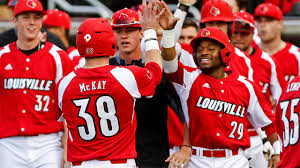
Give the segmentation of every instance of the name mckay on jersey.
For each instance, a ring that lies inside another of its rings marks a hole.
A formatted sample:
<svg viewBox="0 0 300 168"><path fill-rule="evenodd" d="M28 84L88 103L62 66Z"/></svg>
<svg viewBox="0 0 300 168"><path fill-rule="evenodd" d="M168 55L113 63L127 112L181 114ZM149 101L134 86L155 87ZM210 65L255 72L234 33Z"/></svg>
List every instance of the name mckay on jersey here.
<svg viewBox="0 0 300 168"><path fill-rule="evenodd" d="M208 109L212 111L219 112L223 111L223 113L224 113L235 116L243 118L244 117L245 109L246 108L241 105L239 105L228 102L217 100L206 97L200 96L197 102L196 107L198 107L204 109Z"/></svg>
<svg viewBox="0 0 300 168"><path fill-rule="evenodd" d="M25 89L23 88L34 90L46 91L50 91L51 86L53 82L53 80L43 80L39 79L25 78L4 78L4 89Z"/></svg>

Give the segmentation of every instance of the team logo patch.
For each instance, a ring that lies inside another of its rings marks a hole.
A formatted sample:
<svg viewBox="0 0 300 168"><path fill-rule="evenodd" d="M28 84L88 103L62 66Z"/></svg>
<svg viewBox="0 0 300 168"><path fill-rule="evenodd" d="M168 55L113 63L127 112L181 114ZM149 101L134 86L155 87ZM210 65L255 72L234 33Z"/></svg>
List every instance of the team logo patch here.
<svg viewBox="0 0 300 168"><path fill-rule="evenodd" d="M147 72L147 77L150 79L152 79L152 75L148 70Z"/></svg>
<svg viewBox="0 0 300 168"><path fill-rule="evenodd" d="M213 6L212 7L210 11L210 12L213 16L217 16L221 14L219 13L221 13L219 9Z"/></svg>
<svg viewBox="0 0 300 168"><path fill-rule="evenodd" d="M91 40L91 35L90 34L86 34L84 37L85 41L87 42Z"/></svg>
<svg viewBox="0 0 300 168"><path fill-rule="evenodd" d="M35 8L37 5L37 3L33 0L27 0L27 1L26 5L31 8Z"/></svg>
<svg viewBox="0 0 300 168"><path fill-rule="evenodd" d="M119 17L119 18L118 22L122 24L124 24L128 23L128 15L123 13L121 13Z"/></svg>
<svg viewBox="0 0 300 168"><path fill-rule="evenodd" d="M268 11L268 7L264 6L261 8L261 12L264 13L266 13Z"/></svg>
<svg viewBox="0 0 300 168"><path fill-rule="evenodd" d="M201 34L201 36L205 37L210 35L210 31L209 31L205 29L204 29Z"/></svg>

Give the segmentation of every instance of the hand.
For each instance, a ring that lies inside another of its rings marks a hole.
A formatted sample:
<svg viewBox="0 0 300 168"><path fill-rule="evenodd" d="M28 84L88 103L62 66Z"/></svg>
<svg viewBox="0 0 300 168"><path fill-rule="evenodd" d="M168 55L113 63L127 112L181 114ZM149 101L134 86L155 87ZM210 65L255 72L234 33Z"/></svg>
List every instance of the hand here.
<svg viewBox="0 0 300 168"><path fill-rule="evenodd" d="M186 168L191 156L191 149L192 151L191 147L183 146L182 146L180 150L167 158L165 161L166 162L170 162L168 168Z"/></svg>
<svg viewBox="0 0 300 168"><path fill-rule="evenodd" d="M197 1L198 0L179 0L180 3L187 6L191 6L195 4Z"/></svg>
<svg viewBox="0 0 300 168"><path fill-rule="evenodd" d="M269 141L266 141L263 145L263 152L266 159L266 160L270 160L271 159L273 154L274 154L274 151L272 146Z"/></svg>
<svg viewBox="0 0 300 168"><path fill-rule="evenodd" d="M152 1L154 0L149 0L148 6L146 0L143 0L142 6L143 10L143 15L139 10L138 13L139 17L141 25L141 26L144 31L149 29L153 29L157 30L159 27L159 22L160 18L163 14L165 11L165 9L158 11L158 6L157 4Z"/></svg>
<svg viewBox="0 0 300 168"><path fill-rule="evenodd" d="M271 160L269 161L268 168L276 168L278 165L280 161L280 155L278 154L274 154L276 155L273 155Z"/></svg>
<svg viewBox="0 0 300 168"><path fill-rule="evenodd" d="M159 9L158 10L166 9L165 10L165 12L163 14L160 18L160 19L159 23L161 27L165 30L170 30L174 28L178 20L180 20L180 18L174 18L173 14L170 10L167 5L164 1L156 1L155 3L159 5Z"/></svg>

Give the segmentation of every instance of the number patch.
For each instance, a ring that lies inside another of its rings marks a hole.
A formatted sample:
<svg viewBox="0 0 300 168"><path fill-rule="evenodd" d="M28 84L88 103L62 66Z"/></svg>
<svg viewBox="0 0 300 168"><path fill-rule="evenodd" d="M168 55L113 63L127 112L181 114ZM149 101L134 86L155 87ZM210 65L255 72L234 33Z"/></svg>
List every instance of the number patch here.
<svg viewBox="0 0 300 168"><path fill-rule="evenodd" d="M115 103L112 97L108 96L101 96L99 97L98 97L95 103L97 114L98 119L99 117L99 122L98 124L101 131L101 134L106 137L110 137L116 135L119 131L119 124L118 119L116 115L116 112ZM81 125L77 127L78 129L79 134L82 139L88 141L94 139L96 136L96 126L95 121L92 115L89 113L87 111L89 104L90 98L83 98L85 99L81 99L73 100L73 103L77 106L75 107L80 107L79 111L78 116L84 119L86 123L86 125Z"/></svg>
<svg viewBox="0 0 300 168"><path fill-rule="evenodd" d="M293 99L290 101L284 101L280 102L280 107L282 111L282 115L281 118L284 124L283 141L284 147L286 147L289 145L295 145L299 140L299 116L294 110L297 105L298 105L300 98L295 98L297 99ZM290 103L290 119L288 119L286 115L289 105ZM292 128L290 128L290 122L293 122L294 127Z"/></svg>
<svg viewBox="0 0 300 168"><path fill-rule="evenodd" d="M238 140L242 139L243 135L243 127L244 129L243 123L241 123L238 125L239 124L235 121L233 121L232 120L231 125L233 128L233 129L229 136L227 137L231 138L235 138L234 132L235 134L237 128L237 133L239 136L237 138Z"/></svg>
<svg viewBox="0 0 300 168"><path fill-rule="evenodd" d="M35 108L36 111L42 111L47 112L49 111L48 106L50 101L50 97L47 95L44 96L40 95L36 95L37 101L37 103L34 108ZM44 103L44 108L43 106Z"/></svg>

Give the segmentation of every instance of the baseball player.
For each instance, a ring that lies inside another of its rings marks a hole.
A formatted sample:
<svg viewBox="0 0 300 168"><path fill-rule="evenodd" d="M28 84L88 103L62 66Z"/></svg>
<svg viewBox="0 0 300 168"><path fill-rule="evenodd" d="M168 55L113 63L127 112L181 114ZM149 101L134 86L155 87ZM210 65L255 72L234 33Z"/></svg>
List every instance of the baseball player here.
<svg viewBox="0 0 300 168"><path fill-rule="evenodd" d="M70 30L71 22L70 16L65 12L57 9L48 9L47 12L45 19L43 19L43 27L47 29L49 31L57 35L64 43L64 44L67 48L67 50L69 57L75 66L76 69L83 66L85 62L85 59L81 57L77 49L69 44L68 35Z"/></svg>
<svg viewBox="0 0 300 168"><path fill-rule="evenodd" d="M14 16L13 21L17 31L18 37L17 41L4 46L0 50L0 102L0 113L2 121L0 125L0 156L1 168L21 167L24 168L57 168L61 166L62 158L62 151L61 137L63 125L57 121L58 110L56 94L57 82L64 76L73 70L73 65L68 57L66 52L49 42L41 42L38 36L42 25L42 18L46 13L43 9L42 4L37 0L19 0L14 10Z"/></svg>
<svg viewBox="0 0 300 168"><path fill-rule="evenodd" d="M200 26L201 28L210 27L216 27L227 33L228 36L231 36L232 24L234 20L234 17L231 6L224 1L222 0L212 0L208 1L202 6L201 11L201 15ZM251 66L251 61L248 57L246 53L242 51L237 48L235 48L233 52L231 60L229 64L229 68L234 71L239 73L239 74L244 76L253 81L253 69Z"/></svg>
<svg viewBox="0 0 300 168"><path fill-rule="evenodd" d="M274 58L280 63L279 66L283 73L287 82L291 81L296 76L300 75L300 56L299 48L287 42L281 40L281 30L283 26L283 15L281 9L277 6L270 3L264 3L256 7L254 15L258 32L258 34L261 39L261 43L258 44L259 48L260 48Z"/></svg>
<svg viewBox="0 0 300 168"><path fill-rule="evenodd" d="M246 52L250 57L252 65L254 72L253 76L254 82L259 87L261 91L265 96L268 101L275 107L278 100L282 92L286 85L282 72L278 69L278 63L269 56L269 55L258 48L253 48L251 45L253 38L255 26L255 22L253 16L246 12L238 12L234 13L235 19L232 29L233 29L233 33L231 37L231 43L236 47ZM245 152L249 159L250 165L254 167L260 168L267 167L267 163L263 155L263 148L264 146L264 152L268 152L266 148L270 146L265 135L262 135L265 140L263 140L265 144L263 145L261 139L256 131L249 122L250 128L248 130L250 135L251 147L246 150Z"/></svg>
<svg viewBox="0 0 300 168"><path fill-rule="evenodd" d="M206 28L201 30L195 39L192 40L191 45L195 52L194 58L196 63L200 69L195 69L183 66L176 58L174 44L169 43L174 36L174 29L170 26L163 28L169 36L163 36L162 43L162 52L164 67L169 79L182 87L182 91L181 98L187 101L184 108L186 123L184 130L184 140L181 149L166 160L170 162L169 167L183 167L187 165L191 153L192 155L188 167L248 167L248 161L244 155L243 150L250 146L249 135L245 124L248 119L255 128L263 127L271 142L278 152L279 142L274 128L272 122L274 116L270 115L272 108L265 98L261 93L254 83L234 72L223 70L230 61L231 54L233 50L229 42L228 36L221 30L217 28ZM279 155L274 155L275 164L279 162Z"/></svg>
<svg viewBox="0 0 300 168"><path fill-rule="evenodd" d="M276 123L278 134L282 143L282 151L280 154L281 160L278 166L280 168L293 168L300 167L300 163L299 152L300 148L299 137L299 130L300 132L299 125L299 96L300 76L299 76L290 81L286 89L281 96L277 105L276 110Z"/></svg>
<svg viewBox="0 0 300 168"><path fill-rule="evenodd" d="M175 111L182 113L181 106L179 98L171 84L164 74L160 83L156 88L155 94L152 98L144 97L137 99L135 106L137 121L136 139L137 155L136 162L138 166L148 168L157 167L164 168L168 166L165 162L165 158L169 156L169 147L167 127L168 106L172 108ZM112 18L112 26L116 36L119 53L116 57L110 59L110 65L126 66L131 65L135 65L140 67L144 67L145 59L143 55L141 41L143 34L137 12L131 9L126 9L126 8L115 12ZM157 36L159 34L157 28ZM146 43L144 38L144 43Z"/></svg>
<svg viewBox="0 0 300 168"><path fill-rule="evenodd" d="M145 67L132 66L122 67L109 65L109 57L115 54L117 45L115 39L114 33L108 21L104 19L88 19L82 23L78 30L77 37L77 46L81 55L86 58L86 63L83 68L77 69L61 80L58 91L59 102L59 106L63 113L63 117L66 121L69 130L68 149L68 161L72 162L72 167L81 168L99 167L103 168L126 167L135 167L136 164L134 160L137 156L135 142L135 131L137 126L135 110L134 109L136 99L142 96L153 96L155 92L155 87L160 83L162 74L161 58L155 30L159 22L159 18L163 12L162 10L157 16L156 11L157 7L150 1L147 7L146 0L143 0L143 16L140 16L141 25L144 31L144 35L146 48Z"/></svg>

